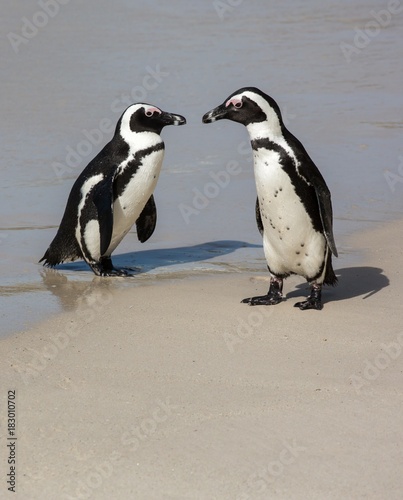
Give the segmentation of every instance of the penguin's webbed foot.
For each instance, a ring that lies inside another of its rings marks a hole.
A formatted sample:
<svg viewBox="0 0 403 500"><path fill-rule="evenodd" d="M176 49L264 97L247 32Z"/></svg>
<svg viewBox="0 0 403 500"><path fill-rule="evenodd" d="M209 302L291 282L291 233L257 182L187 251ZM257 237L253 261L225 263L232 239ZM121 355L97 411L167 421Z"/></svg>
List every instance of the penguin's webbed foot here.
<svg viewBox="0 0 403 500"><path fill-rule="evenodd" d="M276 295L272 294L267 294L267 295L252 297L243 299L240 303L246 303L251 306L260 305L274 305L279 303L283 300L283 296L280 294Z"/></svg>
<svg viewBox="0 0 403 500"><path fill-rule="evenodd" d="M127 271L123 269L114 268L111 270L104 271L99 275L106 277L111 276L124 277L128 277L132 275Z"/></svg>
<svg viewBox="0 0 403 500"><path fill-rule="evenodd" d="M302 310L306 310L310 309L321 310L323 306L321 298L321 285L315 284L312 287L310 294L305 301L295 303L293 307L298 307Z"/></svg>
<svg viewBox="0 0 403 500"><path fill-rule="evenodd" d="M310 309L321 310L323 307L322 301L308 297L307 300L300 302L295 303L293 307L299 307L301 311L302 310L306 310Z"/></svg>
<svg viewBox="0 0 403 500"><path fill-rule="evenodd" d="M284 298L282 294L283 280L279 278L271 278L270 287L267 295L259 296L248 298L243 299L240 303L246 303L251 306L260 305L275 305L281 302Z"/></svg>
<svg viewBox="0 0 403 500"><path fill-rule="evenodd" d="M95 263L89 263L90 267L97 276L105 277L109 277L113 276L118 277L128 277L132 275L129 272L123 269L115 268L112 264L112 259L103 257L99 262Z"/></svg>

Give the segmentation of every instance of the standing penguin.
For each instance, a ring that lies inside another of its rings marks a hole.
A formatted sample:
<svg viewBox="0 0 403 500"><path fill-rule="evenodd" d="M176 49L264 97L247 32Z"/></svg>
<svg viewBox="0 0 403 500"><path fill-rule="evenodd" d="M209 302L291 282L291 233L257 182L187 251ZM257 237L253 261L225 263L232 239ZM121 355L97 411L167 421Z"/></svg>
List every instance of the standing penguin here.
<svg viewBox="0 0 403 500"><path fill-rule="evenodd" d="M283 279L292 274L302 275L312 287L307 300L294 304L301 309L322 309L321 290L323 284L335 285L337 280L332 267L332 252L337 258L337 253L332 230L333 218L330 192L320 172L299 140L290 133L284 125L279 107L271 97L254 87L247 87L234 92L221 105L203 115L203 123L209 123L225 118L245 125L249 134L253 152L255 179L257 190L256 215L258 228L262 235L265 255L271 277L269 291L266 295L244 299L242 302L251 305L273 305L282 301Z"/></svg>
<svg viewBox="0 0 403 500"><path fill-rule="evenodd" d="M183 116L167 113L154 106L142 103L137 103L130 106L124 111L117 124L113 138L87 166L76 180L70 193L65 211L58 232L40 262L44 261L44 265L52 267L60 263L83 258L97 276L126 276L128 272L112 267L111 254L136 222L138 239L142 242L147 241L153 233L156 225L156 208L153 195L158 179L164 155L164 144L160 136L162 128L167 125L181 125L187 123Z"/></svg>

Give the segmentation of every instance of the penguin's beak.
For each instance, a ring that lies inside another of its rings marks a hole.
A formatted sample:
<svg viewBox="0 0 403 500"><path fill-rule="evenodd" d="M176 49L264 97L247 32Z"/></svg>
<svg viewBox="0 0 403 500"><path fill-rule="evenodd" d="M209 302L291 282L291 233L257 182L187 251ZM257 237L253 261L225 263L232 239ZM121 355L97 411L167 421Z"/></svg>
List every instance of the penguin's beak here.
<svg viewBox="0 0 403 500"><path fill-rule="evenodd" d="M174 125L178 126L181 125L186 124L186 120L183 116L171 113L166 112L162 112L160 116L160 120L165 124L163 125Z"/></svg>
<svg viewBox="0 0 403 500"><path fill-rule="evenodd" d="M208 112L202 117L202 122L205 123L211 123L217 120L226 118L227 112L228 111L224 104L222 104Z"/></svg>

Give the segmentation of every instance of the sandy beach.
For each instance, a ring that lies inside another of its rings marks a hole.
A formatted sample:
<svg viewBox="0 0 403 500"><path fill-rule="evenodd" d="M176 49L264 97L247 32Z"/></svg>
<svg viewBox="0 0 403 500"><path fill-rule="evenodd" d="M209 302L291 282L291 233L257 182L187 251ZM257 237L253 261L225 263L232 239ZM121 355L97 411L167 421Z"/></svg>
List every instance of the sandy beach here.
<svg viewBox="0 0 403 500"><path fill-rule="evenodd" d="M114 499L119 500L321 500L360 499L399 500L403 497L402 340L402 230L403 192L402 108L403 54L403 6L391 0L323 0L268 2L263 0L194 2L131 1L5 0L0 18L2 90L0 132L0 346L1 379L0 408L0 498L24 500ZM247 307L240 299L267 292L268 274L255 217L256 188L250 146L245 128L224 120L205 126L201 117L237 89L252 85L271 95L281 108L285 125L302 142L323 175L332 194L335 236L340 258L333 260L340 286L323 291L323 311L302 311L292 306L307 294L306 285L298 276L286 281L287 300L274 307ZM161 132L167 150L155 194L159 221L152 237L143 246L132 229L113 254L114 265L136 270L135 278L97 279L81 260L49 270L37 264L57 231L71 187L81 171L110 139L122 111L132 102L145 102L186 117L186 127L168 127Z"/></svg>
<svg viewBox="0 0 403 500"><path fill-rule="evenodd" d="M287 300L274 307L249 307L239 302L243 297L267 290L266 273L226 273L200 278L163 281L112 292L102 278L87 299L73 310L54 317L30 331L23 331L1 341L2 391L1 413L2 427L6 425L7 391L15 391L17 469L15 498L194 499L400 499L403 487L402 464L402 360L403 338L401 306L403 288L401 239L403 222L382 225L351 240L351 250L362 254L358 265L343 267L343 257L334 264L340 280L339 287L325 291L323 311L300 311L292 306L307 291L300 278L289 278L286 288ZM7 492L2 460L2 497ZM7 443L2 439L3 455Z"/></svg>

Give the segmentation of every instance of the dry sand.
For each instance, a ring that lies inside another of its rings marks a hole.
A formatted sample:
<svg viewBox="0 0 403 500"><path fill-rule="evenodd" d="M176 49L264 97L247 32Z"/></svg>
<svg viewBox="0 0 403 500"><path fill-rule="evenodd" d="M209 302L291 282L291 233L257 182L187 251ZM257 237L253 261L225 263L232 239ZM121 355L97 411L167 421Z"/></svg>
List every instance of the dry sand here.
<svg viewBox="0 0 403 500"><path fill-rule="evenodd" d="M286 281L287 301L275 307L249 307L240 303L241 298L266 291L265 275L227 274L138 286L114 293L102 283L80 299L76 310L54 317L30 331L21 332L1 341L2 399L0 410L2 433L1 498L36 499L256 499L401 499L403 494L403 400L402 245L403 222L381 226L352 240L352 248L363 250L362 260L357 265L343 269L343 257L334 263L341 285L324 293L324 311L300 311L292 306L307 291L298 277ZM6 426L7 390L16 390L17 436L16 494L6 492Z"/></svg>

